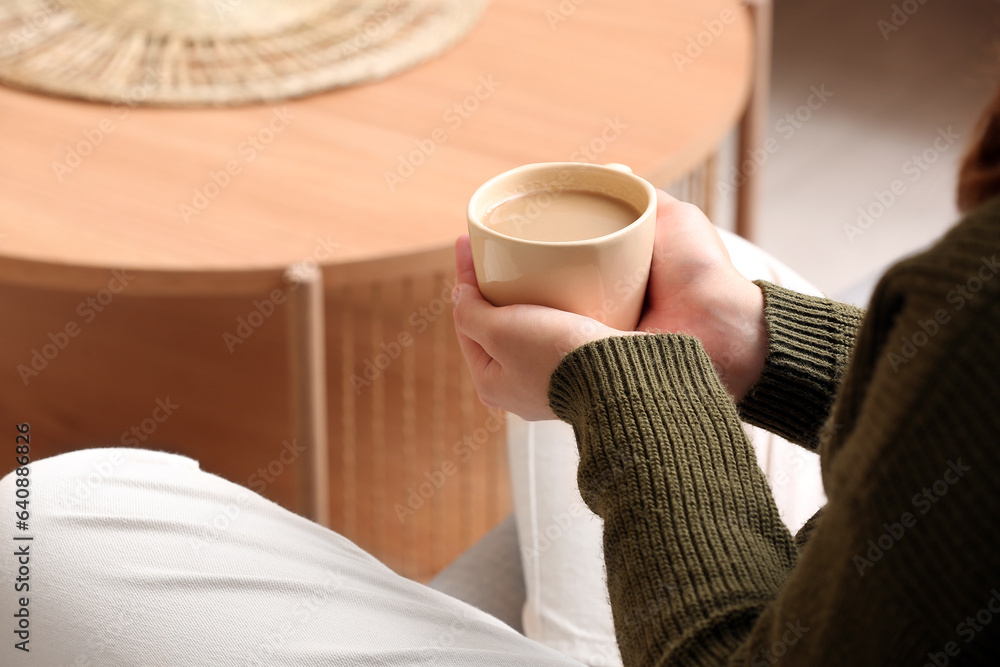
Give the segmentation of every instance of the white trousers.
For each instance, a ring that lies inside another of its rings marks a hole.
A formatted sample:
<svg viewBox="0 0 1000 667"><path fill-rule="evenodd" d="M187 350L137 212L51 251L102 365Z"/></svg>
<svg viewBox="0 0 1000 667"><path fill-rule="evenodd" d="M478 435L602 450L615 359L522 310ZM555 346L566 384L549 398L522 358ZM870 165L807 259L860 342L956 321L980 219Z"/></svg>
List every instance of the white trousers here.
<svg viewBox="0 0 1000 667"><path fill-rule="evenodd" d="M426 666L576 665L580 664L526 638L494 618L466 604L397 575L342 536L299 517L247 489L200 470L195 460L171 454L133 449L96 449L73 452L30 464L28 504L17 506L18 476L11 472L0 483L0 666L105 667L269 665L273 666ZM18 512L27 511L27 530L17 528Z"/></svg>

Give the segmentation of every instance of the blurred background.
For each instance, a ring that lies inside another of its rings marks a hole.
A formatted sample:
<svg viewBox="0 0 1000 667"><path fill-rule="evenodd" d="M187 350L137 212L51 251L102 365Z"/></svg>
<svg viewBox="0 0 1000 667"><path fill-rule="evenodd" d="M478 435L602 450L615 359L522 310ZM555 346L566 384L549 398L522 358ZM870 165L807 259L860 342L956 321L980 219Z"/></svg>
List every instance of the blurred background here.
<svg viewBox="0 0 1000 667"><path fill-rule="evenodd" d="M799 2L776 0L774 7L773 65L768 133L779 145L763 166L763 192L756 243L790 265L827 294L864 305L876 277L893 261L928 244L956 221L954 196L957 168L979 114L1000 81L1000 3L990 0L883 2L859 0ZM861 209L879 214L878 193L886 192L897 179L904 182L906 190L858 235L849 226L858 224ZM831 95L819 108L802 111L814 88L825 88ZM959 138L944 152L934 149L940 131L950 129ZM730 207L719 201L717 223L728 226ZM731 160L719 169L724 183L732 168L731 151L725 151ZM903 9L903 20L892 21L895 8ZM913 159L928 152L921 164ZM725 200L726 188L717 191Z"/></svg>

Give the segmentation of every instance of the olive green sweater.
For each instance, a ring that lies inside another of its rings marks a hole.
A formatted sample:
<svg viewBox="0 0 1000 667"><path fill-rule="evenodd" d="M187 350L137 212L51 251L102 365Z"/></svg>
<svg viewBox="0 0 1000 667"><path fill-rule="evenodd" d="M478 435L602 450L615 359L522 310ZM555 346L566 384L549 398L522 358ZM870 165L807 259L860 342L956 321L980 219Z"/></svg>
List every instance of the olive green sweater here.
<svg viewBox="0 0 1000 667"><path fill-rule="evenodd" d="M566 356L550 382L550 403L557 415L574 426L580 450L579 484L584 500L604 521L605 562L618 642L625 665L903 665L1000 664L1000 200L994 200L965 219L932 248L893 267L879 283L867 313L831 301L803 296L762 282L770 347L762 376L738 406L732 401L698 339L674 334L613 338L589 344ZM800 550L785 527L740 422L741 417L820 453L828 503Z"/></svg>

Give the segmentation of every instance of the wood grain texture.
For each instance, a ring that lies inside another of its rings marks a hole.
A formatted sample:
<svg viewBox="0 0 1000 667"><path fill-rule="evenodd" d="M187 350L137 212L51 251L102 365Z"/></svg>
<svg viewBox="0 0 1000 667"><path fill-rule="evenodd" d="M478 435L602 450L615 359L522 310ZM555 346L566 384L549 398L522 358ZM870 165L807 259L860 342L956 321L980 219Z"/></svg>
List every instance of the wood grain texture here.
<svg viewBox="0 0 1000 667"><path fill-rule="evenodd" d="M747 95L751 63L751 32L745 10L733 0L590 0L585 3L537 3L530 0L495 0L471 34L446 56L387 80L275 106L203 110L145 109L74 102L0 88L0 129L6 138L0 160L0 231L9 234L0 248L0 281L51 287L97 290L108 268L126 268L144 272L134 291L218 294L227 291L256 292L277 283L285 267L310 256L326 264L347 264L447 247L465 225L462 212L473 189L493 175L527 162L575 159L625 163L659 183L666 183L705 159L738 116ZM707 44L690 64L674 63L698 38ZM735 18L728 24L719 21L727 10ZM708 27L722 27L715 37Z"/></svg>

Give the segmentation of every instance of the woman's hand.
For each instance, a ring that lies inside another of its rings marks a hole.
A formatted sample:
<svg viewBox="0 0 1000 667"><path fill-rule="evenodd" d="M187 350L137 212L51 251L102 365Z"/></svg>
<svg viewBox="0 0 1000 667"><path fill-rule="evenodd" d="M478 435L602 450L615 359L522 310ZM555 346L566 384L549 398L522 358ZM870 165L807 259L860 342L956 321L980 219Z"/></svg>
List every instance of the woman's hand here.
<svg viewBox="0 0 1000 667"><path fill-rule="evenodd" d="M764 318L763 296L760 288L742 276L733 265L717 230L697 207L681 202L659 189L656 235L651 272L643 313L637 328L642 331L692 334L701 341L731 395L738 401L759 378L767 352L767 336Z"/></svg>
<svg viewBox="0 0 1000 667"><path fill-rule="evenodd" d="M700 210L658 190L658 215L652 266L638 332L688 334L699 338L732 396L738 401L759 377L768 348L761 290L736 271L717 231ZM635 333L615 330L587 317L540 306L518 305L496 308L484 300L479 291L467 235L455 242L458 285L455 291L455 324L458 338L481 400L487 405L504 409L530 420L554 418L548 403L548 388L551 375L564 355L588 342L612 336Z"/></svg>
<svg viewBox="0 0 1000 667"><path fill-rule="evenodd" d="M554 419L548 400L548 389L551 375L564 355L587 342L625 333L606 326L590 318L551 308L531 305L514 305L498 308L486 302L479 291L468 236L461 236L456 243L457 286L453 298L455 302L454 320L459 342L480 398L484 404L512 412L528 420Z"/></svg>

